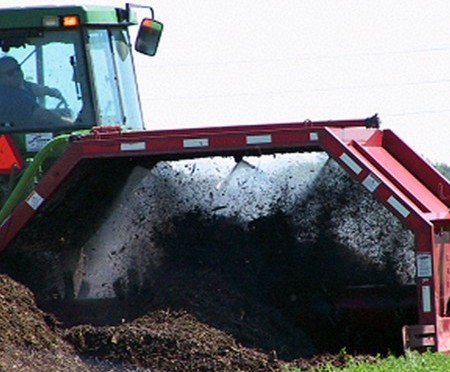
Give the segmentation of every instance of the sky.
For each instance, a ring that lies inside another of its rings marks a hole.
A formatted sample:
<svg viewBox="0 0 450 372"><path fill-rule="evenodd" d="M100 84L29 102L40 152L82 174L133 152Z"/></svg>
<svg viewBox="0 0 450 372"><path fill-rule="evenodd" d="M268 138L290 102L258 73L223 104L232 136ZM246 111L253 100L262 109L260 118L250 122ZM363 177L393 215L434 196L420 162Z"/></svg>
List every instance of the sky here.
<svg viewBox="0 0 450 372"><path fill-rule="evenodd" d="M155 9L155 18L164 23L164 31L157 55L153 57L135 56L137 74L146 127L152 129L264 123L293 122L366 118L378 113L382 129L391 129L418 153L430 161L450 164L450 24L448 20L450 1L446 0L339 0L267 0L187 1L165 0L135 0L130 2L150 5ZM98 4L123 6L125 2L113 0L81 1L74 0L42 1L21 0L21 5L64 4ZM9 0L0 0L1 7L8 7Z"/></svg>

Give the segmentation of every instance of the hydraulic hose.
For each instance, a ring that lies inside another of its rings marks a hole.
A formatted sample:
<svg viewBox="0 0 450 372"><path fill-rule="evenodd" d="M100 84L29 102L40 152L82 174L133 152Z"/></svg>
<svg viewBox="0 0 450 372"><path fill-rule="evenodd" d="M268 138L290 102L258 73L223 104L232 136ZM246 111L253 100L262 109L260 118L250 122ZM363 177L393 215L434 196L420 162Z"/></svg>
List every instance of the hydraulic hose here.
<svg viewBox="0 0 450 372"><path fill-rule="evenodd" d="M54 138L45 145L36 155L29 164L3 206L0 211L0 226L12 211L23 198L30 185L34 180L35 177L38 173L43 162L53 154L57 150L64 148L67 144L69 139L72 135L68 134L64 134Z"/></svg>

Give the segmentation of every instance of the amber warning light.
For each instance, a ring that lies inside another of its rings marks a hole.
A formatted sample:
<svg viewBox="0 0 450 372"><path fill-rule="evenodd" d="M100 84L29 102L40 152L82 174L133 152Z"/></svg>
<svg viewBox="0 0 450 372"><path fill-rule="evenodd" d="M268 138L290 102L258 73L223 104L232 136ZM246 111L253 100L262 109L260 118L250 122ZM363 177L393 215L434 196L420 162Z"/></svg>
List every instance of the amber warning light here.
<svg viewBox="0 0 450 372"><path fill-rule="evenodd" d="M79 17L75 15L70 15L72 16L64 16L62 20L62 23L63 27L75 27L79 25L80 24L79 19Z"/></svg>

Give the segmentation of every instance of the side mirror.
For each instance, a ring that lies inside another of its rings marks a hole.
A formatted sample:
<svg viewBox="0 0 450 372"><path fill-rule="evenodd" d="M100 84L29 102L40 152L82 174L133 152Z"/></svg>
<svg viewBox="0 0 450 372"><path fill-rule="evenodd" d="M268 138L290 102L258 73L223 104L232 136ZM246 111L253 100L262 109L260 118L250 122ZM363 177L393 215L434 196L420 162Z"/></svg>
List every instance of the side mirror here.
<svg viewBox="0 0 450 372"><path fill-rule="evenodd" d="M135 50L139 52L153 57L156 53L159 42L162 32L163 28L163 24L153 19L148 18L144 18L141 23L138 32L135 45Z"/></svg>

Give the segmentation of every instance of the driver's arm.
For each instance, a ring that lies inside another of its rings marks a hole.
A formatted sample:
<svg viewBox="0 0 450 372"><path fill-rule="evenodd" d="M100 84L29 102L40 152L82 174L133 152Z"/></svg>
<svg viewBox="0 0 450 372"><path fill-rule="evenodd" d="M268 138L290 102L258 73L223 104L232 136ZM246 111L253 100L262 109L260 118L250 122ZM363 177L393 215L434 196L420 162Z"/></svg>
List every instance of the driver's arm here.
<svg viewBox="0 0 450 372"><path fill-rule="evenodd" d="M51 111L45 109L39 106L36 106L32 114L31 121L36 123L40 123L44 125L55 126L72 126L73 122L65 118L61 117L55 113Z"/></svg>
<svg viewBox="0 0 450 372"><path fill-rule="evenodd" d="M63 99L63 97L60 91L56 88L52 88L44 85L40 85L32 82L26 82L26 83L36 97L42 97L47 96L54 97L59 99Z"/></svg>

